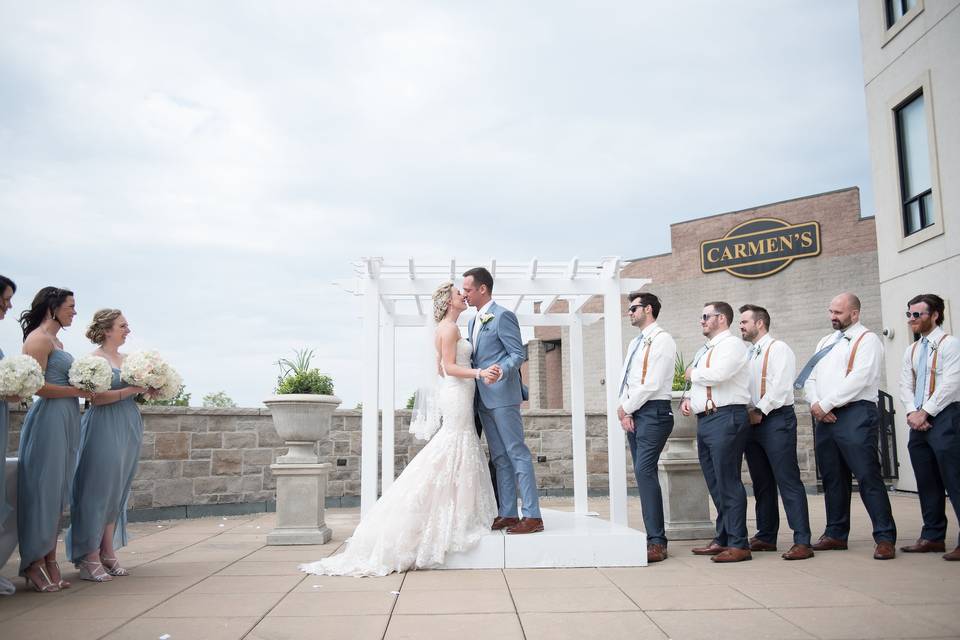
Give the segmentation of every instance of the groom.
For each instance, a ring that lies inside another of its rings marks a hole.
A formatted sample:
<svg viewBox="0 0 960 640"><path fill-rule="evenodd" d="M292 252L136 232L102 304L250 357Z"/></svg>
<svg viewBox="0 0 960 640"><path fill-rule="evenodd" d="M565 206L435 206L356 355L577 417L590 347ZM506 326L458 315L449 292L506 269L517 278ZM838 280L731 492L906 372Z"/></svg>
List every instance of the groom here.
<svg viewBox="0 0 960 640"><path fill-rule="evenodd" d="M520 406L522 399L520 367L525 358L518 321L514 313L492 302L493 278L487 269L479 267L465 271L462 289L468 303L479 311L469 324L469 340L473 349L472 366L482 369L494 368L494 375L477 383L475 406L485 431L493 465L496 469L496 480L498 489L499 513L492 525L493 530L506 529L508 534L525 534L543 531L543 527L531 454L524 441ZM518 485L522 502L523 520L518 519L517 496Z"/></svg>

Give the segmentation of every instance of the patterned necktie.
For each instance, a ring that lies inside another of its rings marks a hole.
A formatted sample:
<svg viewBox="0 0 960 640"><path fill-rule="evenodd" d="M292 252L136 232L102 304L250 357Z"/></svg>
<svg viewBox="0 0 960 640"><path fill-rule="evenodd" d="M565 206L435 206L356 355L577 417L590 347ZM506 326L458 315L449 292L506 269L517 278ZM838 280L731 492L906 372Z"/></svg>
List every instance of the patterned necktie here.
<svg viewBox="0 0 960 640"><path fill-rule="evenodd" d="M643 332L637 338L631 350L627 360L627 364L621 384L619 394L622 396L627 384L627 379L632 365L633 357L643 341Z"/></svg>
<svg viewBox="0 0 960 640"><path fill-rule="evenodd" d="M799 390L803 388L805 383L815 367L830 351L835 346L845 337L841 331L838 336L833 342L816 352L805 365L796 379L794 383L794 388Z"/></svg>
<svg viewBox="0 0 960 640"><path fill-rule="evenodd" d="M925 400L926 382L928 371L928 347L929 343L927 338L923 337L921 341L921 348L917 368L918 368L916 381L914 402L917 409L921 408Z"/></svg>

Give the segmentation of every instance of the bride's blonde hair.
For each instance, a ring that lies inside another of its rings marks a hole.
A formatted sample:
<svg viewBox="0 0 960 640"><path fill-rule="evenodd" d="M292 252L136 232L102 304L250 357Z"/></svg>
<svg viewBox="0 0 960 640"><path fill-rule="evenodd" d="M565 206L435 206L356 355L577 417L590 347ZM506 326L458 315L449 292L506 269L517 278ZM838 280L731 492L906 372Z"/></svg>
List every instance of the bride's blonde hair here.
<svg viewBox="0 0 960 640"><path fill-rule="evenodd" d="M435 321L439 323L445 317L448 310L454 285L450 280L440 285L434 292L432 297L433 303L433 316Z"/></svg>

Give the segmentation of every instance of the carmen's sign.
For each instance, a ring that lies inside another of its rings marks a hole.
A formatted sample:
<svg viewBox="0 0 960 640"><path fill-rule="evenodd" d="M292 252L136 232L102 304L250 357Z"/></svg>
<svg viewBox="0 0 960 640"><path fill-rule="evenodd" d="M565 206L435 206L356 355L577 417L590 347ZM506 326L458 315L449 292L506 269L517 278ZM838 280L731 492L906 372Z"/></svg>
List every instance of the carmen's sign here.
<svg viewBox="0 0 960 640"><path fill-rule="evenodd" d="M722 238L701 242L701 269L704 273L725 270L732 275L745 278L759 278L771 275L785 268L796 259L818 256L821 252L820 231L818 222L810 222L793 225L774 218L759 218L738 225Z"/></svg>

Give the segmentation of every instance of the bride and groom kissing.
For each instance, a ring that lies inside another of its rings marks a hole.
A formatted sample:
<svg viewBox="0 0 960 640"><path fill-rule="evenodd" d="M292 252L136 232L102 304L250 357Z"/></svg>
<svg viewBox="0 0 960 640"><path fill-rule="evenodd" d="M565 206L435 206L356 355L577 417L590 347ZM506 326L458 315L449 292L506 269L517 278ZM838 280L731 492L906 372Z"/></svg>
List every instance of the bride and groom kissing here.
<svg viewBox="0 0 960 640"><path fill-rule="evenodd" d="M364 517L341 553L299 567L305 572L326 575L378 576L415 569L426 569L442 565L447 554L469 549L493 529L516 535L543 531L532 456L524 441L520 407L523 397L519 368L526 358L516 315L492 301L494 284L492 274L480 266L463 273L462 292L450 281L439 286L433 294L433 320L437 323L434 340L439 378L435 401L441 420L439 429ZM474 423L478 417L486 437L497 485L496 498L490 472ZM469 304L478 310L468 325L468 339L462 338L456 321ZM522 520L518 511L518 491L522 507Z"/></svg>

